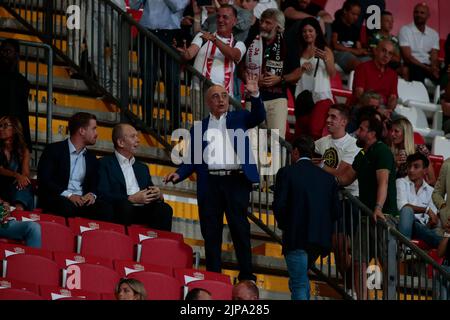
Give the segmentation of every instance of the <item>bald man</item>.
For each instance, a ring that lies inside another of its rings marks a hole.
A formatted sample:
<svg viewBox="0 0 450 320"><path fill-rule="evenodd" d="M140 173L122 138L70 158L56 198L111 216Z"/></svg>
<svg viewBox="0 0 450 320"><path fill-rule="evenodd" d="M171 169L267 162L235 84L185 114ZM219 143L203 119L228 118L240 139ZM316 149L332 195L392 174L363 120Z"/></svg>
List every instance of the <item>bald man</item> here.
<svg viewBox="0 0 450 320"><path fill-rule="evenodd" d="M430 9L426 3L420 3L414 7L414 22L401 28L399 35L399 39L401 51L405 64L409 71L409 81L418 81L423 82L427 78L437 83L440 71L438 58L439 48L439 36L437 32L426 25L427 22L430 17Z"/></svg>
<svg viewBox="0 0 450 320"><path fill-rule="evenodd" d="M395 52L395 45L389 40L381 40L374 51L373 60L362 63L356 68L353 85L353 103L358 105L358 103L365 92L372 91L381 95L383 99L383 104L390 110L394 110L397 104L398 94L397 90L398 80L397 73L388 66Z"/></svg>
<svg viewBox="0 0 450 320"><path fill-rule="evenodd" d="M229 130L239 130L244 133L249 129L255 127L265 120L265 109L259 94L257 76L249 75L247 79L246 90L250 93L252 106L251 111L243 110L229 112L229 97L226 89L222 86L216 85L207 90L206 101L211 114L193 127L201 126L201 128L191 128L190 161L183 163L177 171L166 176L165 182L177 183L185 179L195 172L197 173L197 194L201 231L205 242L206 270L216 272L221 272L221 252L223 224L223 216L225 212L240 269L239 279L255 280L252 269L250 234L250 225L246 215L249 205L249 195L252 189L252 184L260 181L258 170L249 145L248 134L243 140L229 135L236 133ZM193 132L199 132L203 135L195 137Z"/></svg>
<svg viewBox="0 0 450 320"><path fill-rule="evenodd" d="M112 137L115 150L113 155L105 156L100 160L99 173L98 194L100 198L107 201L112 207L114 221L125 225L136 224L144 224L151 228L160 230L171 231L172 219L172 208L168 204L164 203L164 199L160 189L153 184L148 167L143 163L136 161L135 156L139 143L139 138L138 133L135 128L127 124L118 124L113 128Z"/></svg>
<svg viewBox="0 0 450 320"><path fill-rule="evenodd" d="M232 292L232 300L237 300L235 301L244 300L259 300L259 290L254 281L252 281L244 280L235 285L234 286Z"/></svg>

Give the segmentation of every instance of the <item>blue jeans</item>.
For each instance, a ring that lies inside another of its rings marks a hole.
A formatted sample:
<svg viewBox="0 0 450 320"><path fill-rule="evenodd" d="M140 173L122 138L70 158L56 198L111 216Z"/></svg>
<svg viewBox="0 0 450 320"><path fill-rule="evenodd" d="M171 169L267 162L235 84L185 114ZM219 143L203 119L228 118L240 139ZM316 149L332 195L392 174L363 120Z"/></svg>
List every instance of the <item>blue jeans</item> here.
<svg viewBox="0 0 450 320"><path fill-rule="evenodd" d="M12 220L7 223L6 226L0 226L0 237L6 238L14 240L24 240L27 246L37 248L41 248L41 228L39 224L35 222L25 222Z"/></svg>
<svg viewBox="0 0 450 320"><path fill-rule="evenodd" d="M435 231L422 224L415 218L413 209L409 207L403 207L400 211L400 218L398 228L403 235L409 239L413 238L421 240L425 242L429 246L433 248L437 248L442 239Z"/></svg>
<svg viewBox="0 0 450 320"><path fill-rule="evenodd" d="M289 286L291 293L291 300L310 300L310 288L308 276L308 255L306 251L302 250L293 250L285 253L285 258L289 275Z"/></svg>

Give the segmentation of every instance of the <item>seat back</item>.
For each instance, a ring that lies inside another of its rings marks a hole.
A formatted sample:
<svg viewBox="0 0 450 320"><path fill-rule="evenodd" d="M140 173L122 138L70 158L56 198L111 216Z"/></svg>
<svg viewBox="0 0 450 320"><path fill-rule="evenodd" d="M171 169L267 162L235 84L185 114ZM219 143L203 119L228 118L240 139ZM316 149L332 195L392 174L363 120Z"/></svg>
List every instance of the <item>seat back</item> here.
<svg viewBox="0 0 450 320"><path fill-rule="evenodd" d="M157 230L158 229L147 228L139 226L128 226L127 229L128 234L131 238L135 244L137 244L145 240L156 238L165 238L174 239L183 242L184 240L183 234L173 232Z"/></svg>
<svg viewBox="0 0 450 320"><path fill-rule="evenodd" d="M95 256L103 258L108 258L114 260L132 260L134 257L134 246L130 237L124 234L109 230L95 230L84 232L82 236L81 249L80 253L83 254Z"/></svg>
<svg viewBox="0 0 450 320"><path fill-rule="evenodd" d="M441 156L445 159L449 158L450 156L450 139L442 136L437 136L433 138L432 149L432 154L436 155Z"/></svg>
<svg viewBox="0 0 450 320"><path fill-rule="evenodd" d="M39 212L35 212L15 210L16 211L12 212L12 216L16 218L19 221L47 221L57 223L64 225L68 225L66 224L66 220L64 217L50 214L44 214Z"/></svg>
<svg viewBox="0 0 450 320"><path fill-rule="evenodd" d="M86 231L90 231L99 229L106 230L110 230L125 234L125 226L118 224L96 220L76 217L74 218L68 218L68 225L76 235L81 234Z"/></svg>
<svg viewBox="0 0 450 320"><path fill-rule="evenodd" d="M70 267L65 285L69 290L78 289L98 293L114 293L115 287L120 278L116 271L101 265L97 265L85 263L81 263Z"/></svg>
<svg viewBox="0 0 450 320"><path fill-rule="evenodd" d="M42 249L52 251L71 252L75 252L75 236L71 229L64 225L55 222L43 221L42 220L38 222L41 226L42 242Z"/></svg>
<svg viewBox="0 0 450 320"><path fill-rule="evenodd" d="M139 272L131 274L129 277L138 280L142 282L147 292L147 300L178 300L182 299L182 286L180 282L176 279L168 275L154 272Z"/></svg>
<svg viewBox="0 0 450 320"><path fill-rule="evenodd" d="M232 300L232 293L233 285L229 284L219 281L211 280L199 280L193 281L188 283L187 286L189 291L194 288L201 288L206 290L210 292L213 300Z"/></svg>
<svg viewBox="0 0 450 320"><path fill-rule="evenodd" d="M144 271L160 273L165 274L169 276L173 276L173 268L166 266L157 265L144 263L139 263L134 261L128 260L114 260L114 268L118 273L122 277L127 277L131 274L138 272L144 272Z"/></svg>
<svg viewBox="0 0 450 320"><path fill-rule="evenodd" d="M1 290L0 291L0 300L45 300L40 296L36 294L36 293L25 290L17 289L3 289Z"/></svg>
<svg viewBox="0 0 450 320"><path fill-rule="evenodd" d="M398 114L403 116L407 118L411 123L412 124L414 129L426 129L430 128L428 123L427 118L423 110L413 107L407 107L402 105L398 105L395 110Z"/></svg>
<svg viewBox="0 0 450 320"><path fill-rule="evenodd" d="M402 101L413 100L430 103L430 99L426 88L424 84L416 81L408 82L403 79L399 78L398 83L398 95Z"/></svg>
<svg viewBox="0 0 450 320"><path fill-rule="evenodd" d="M193 263L193 251L191 247L177 240L164 238L156 238L143 241L141 254L139 262L148 263L166 266L170 266L174 268L191 268Z"/></svg>
<svg viewBox="0 0 450 320"><path fill-rule="evenodd" d="M39 289L37 285L33 283L23 282L24 281L15 280L4 278L0 278L0 289L9 289L7 288L25 290L39 294Z"/></svg>
<svg viewBox="0 0 450 320"><path fill-rule="evenodd" d="M69 289L56 286L41 286L39 287L41 297L48 300L59 300L63 299L65 300L71 298L85 300L100 300L100 296L98 293L81 290L74 289L70 290Z"/></svg>
<svg viewBox="0 0 450 320"><path fill-rule="evenodd" d="M61 271L57 264L52 260L41 256L29 254L19 254L8 257L7 262L6 277L8 278L35 284L41 285L59 286L61 282Z"/></svg>
<svg viewBox="0 0 450 320"><path fill-rule="evenodd" d="M54 260L60 268L64 269L71 265L76 264L85 263L102 265L109 268L113 269L113 263L111 259L98 257L95 256L83 255L71 252L54 252Z"/></svg>
<svg viewBox="0 0 450 320"><path fill-rule="evenodd" d="M433 166L434 172L436 177L440 177L439 176L442 165L444 161L444 157L442 156L433 155L429 155L430 164Z"/></svg>
<svg viewBox="0 0 450 320"><path fill-rule="evenodd" d="M227 284L231 284L231 280L229 276L221 273L212 272L203 270L191 269L182 268L180 269L175 269L174 274L177 279L184 284L188 284L190 282L200 280L212 280L222 282Z"/></svg>

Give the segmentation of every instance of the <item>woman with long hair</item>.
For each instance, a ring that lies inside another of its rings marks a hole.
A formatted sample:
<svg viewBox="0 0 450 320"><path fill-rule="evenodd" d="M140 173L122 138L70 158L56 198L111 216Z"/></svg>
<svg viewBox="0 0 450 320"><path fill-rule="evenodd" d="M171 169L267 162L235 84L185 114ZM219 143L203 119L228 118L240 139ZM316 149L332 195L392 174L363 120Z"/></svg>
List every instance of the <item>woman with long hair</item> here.
<svg viewBox="0 0 450 320"><path fill-rule="evenodd" d="M143 283L138 280L130 278L122 278L117 284L115 288L115 295L117 300L147 300L147 293Z"/></svg>
<svg viewBox="0 0 450 320"><path fill-rule="evenodd" d="M402 178L407 176L407 165L406 160L408 156L418 152L423 153L427 158L431 154L426 145L414 143L414 134L412 125L408 119L404 118L400 118L392 122L391 133L390 131L391 149L395 158L397 169L397 178ZM428 169L426 180L428 184L433 185L436 183L436 179L433 167L431 164Z"/></svg>
<svg viewBox="0 0 450 320"><path fill-rule="evenodd" d="M3 199L4 199L20 210L30 210L34 208L34 198L31 185L30 176L30 152L25 141L23 134L22 126L20 122L16 117L10 116L0 117L0 192Z"/></svg>
<svg viewBox="0 0 450 320"><path fill-rule="evenodd" d="M315 18L307 18L302 21L299 30L299 36L301 76L297 83L295 92L297 113L296 114L297 119L296 126L296 136L303 134L311 135L315 140L321 138L324 129L329 108L334 103L331 89L330 78L336 74L333 52L327 45L320 25Z"/></svg>

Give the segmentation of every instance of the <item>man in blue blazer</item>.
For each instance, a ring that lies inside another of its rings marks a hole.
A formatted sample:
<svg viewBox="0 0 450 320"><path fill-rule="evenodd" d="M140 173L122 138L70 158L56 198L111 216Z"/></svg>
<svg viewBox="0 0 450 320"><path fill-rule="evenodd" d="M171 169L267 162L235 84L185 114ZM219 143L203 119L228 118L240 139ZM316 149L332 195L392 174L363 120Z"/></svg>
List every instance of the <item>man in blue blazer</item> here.
<svg viewBox="0 0 450 320"><path fill-rule="evenodd" d="M97 199L97 192L98 162L94 153L85 147L96 144L97 134L96 116L85 112L80 112L71 117L68 124L70 137L63 141L50 144L46 147L39 161L38 168L38 184L39 206L45 210L66 217L83 216L103 220L110 220L109 216L105 215L105 204Z"/></svg>
<svg viewBox="0 0 450 320"><path fill-rule="evenodd" d="M327 256L331 248L331 242L334 224L341 214L338 197L338 185L333 176L313 164L311 160L314 150L314 143L311 138L304 136L296 140L293 144L292 159L293 165L282 168L277 172L273 208L278 227L283 231L282 240L282 246L290 279L289 286L293 300L309 300L309 290L308 268L314 262L318 255Z"/></svg>
<svg viewBox="0 0 450 320"><path fill-rule="evenodd" d="M218 85L212 86L206 93L206 103L210 110L210 115L201 122L194 125L190 132L190 154L177 171L166 176L164 181L176 183L182 181L195 172L197 176L197 195L201 230L205 243L206 267L208 271L221 272L221 253L223 222L223 213L225 212L240 269L239 280L256 280L252 270L252 265L250 235L250 226L247 216L249 204L249 195L252 189L252 184L260 181L258 171L249 143L248 135L238 137L239 133L255 127L265 120L265 110L260 95L256 76L250 76L247 80L246 89L251 95L252 108L251 112L244 110L229 112L229 98L225 88ZM202 133L201 137L194 136L197 131Z"/></svg>
<svg viewBox="0 0 450 320"><path fill-rule="evenodd" d="M135 128L127 124L118 124L113 129L112 138L115 149L114 154L104 157L100 160L99 173L98 193L100 198L108 203L112 206L114 221L125 225L129 225L133 223L140 224L146 224L148 227L167 231L171 231L173 211L171 207L165 203L162 195L160 189L153 184L148 167L134 158L139 142L138 133Z"/></svg>

